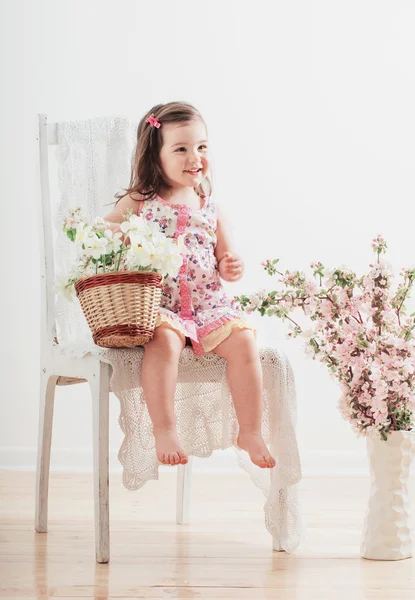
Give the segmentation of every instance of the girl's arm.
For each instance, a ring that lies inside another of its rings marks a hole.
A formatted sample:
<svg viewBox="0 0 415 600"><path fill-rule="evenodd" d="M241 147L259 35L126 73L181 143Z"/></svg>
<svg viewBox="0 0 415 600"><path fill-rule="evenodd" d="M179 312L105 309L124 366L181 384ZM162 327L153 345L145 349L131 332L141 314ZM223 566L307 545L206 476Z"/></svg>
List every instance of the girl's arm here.
<svg viewBox="0 0 415 600"><path fill-rule="evenodd" d="M234 245L231 238L230 227L219 206L217 206L217 231L216 229L217 243L215 249L215 255L218 262L218 266L220 277L226 281L233 282L240 280L243 275L244 267L243 261L241 259L234 250Z"/></svg>
<svg viewBox="0 0 415 600"><path fill-rule="evenodd" d="M119 200L111 212L105 215L104 219L110 223L110 228L115 234L121 232L120 225L124 220L128 209L132 209L136 213L138 206L138 201L132 199L129 194Z"/></svg>

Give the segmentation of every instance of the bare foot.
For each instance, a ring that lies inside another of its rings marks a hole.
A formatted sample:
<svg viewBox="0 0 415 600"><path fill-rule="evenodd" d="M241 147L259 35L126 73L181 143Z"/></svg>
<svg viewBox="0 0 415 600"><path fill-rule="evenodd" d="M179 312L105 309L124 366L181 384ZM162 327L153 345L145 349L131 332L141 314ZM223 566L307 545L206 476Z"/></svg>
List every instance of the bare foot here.
<svg viewBox="0 0 415 600"><path fill-rule="evenodd" d="M251 461L256 465L262 468L273 468L276 463L275 459L271 456L261 434L262 433L248 432L240 432L237 439L237 446L244 450L246 450L250 456Z"/></svg>
<svg viewBox="0 0 415 600"><path fill-rule="evenodd" d="M159 461L163 464L174 466L180 464L185 464L188 462L188 458L184 452L181 446L175 429L157 429L153 428L153 432L155 439L156 454Z"/></svg>

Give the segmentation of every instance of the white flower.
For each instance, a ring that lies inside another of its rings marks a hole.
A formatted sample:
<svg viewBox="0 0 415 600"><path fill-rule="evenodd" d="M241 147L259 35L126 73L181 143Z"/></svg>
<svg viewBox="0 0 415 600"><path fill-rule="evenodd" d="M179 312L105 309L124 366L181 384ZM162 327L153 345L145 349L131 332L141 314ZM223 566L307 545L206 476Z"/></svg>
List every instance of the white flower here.
<svg viewBox="0 0 415 600"><path fill-rule="evenodd" d="M70 269L68 273L67 279L70 280L76 280L82 277L83 277L83 269L82 271L79 265Z"/></svg>
<svg viewBox="0 0 415 600"><path fill-rule="evenodd" d="M94 229L103 230L107 229L109 225L110 224L101 217L96 217L93 223L93 225Z"/></svg>
<svg viewBox="0 0 415 600"><path fill-rule="evenodd" d="M157 222L153 222L145 221L147 225L148 233L147 235L151 237L151 238L155 236L160 235L166 239L170 239L171 238L167 238L160 228L159 224Z"/></svg>
<svg viewBox="0 0 415 600"><path fill-rule="evenodd" d="M154 232L149 236L147 238L154 246L156 248L166 248L171 242L172 244L172 240L165 235L159 230Z"/></svg>
<svg viewBox="0 0 415 600"><path fill-rule="evenodd" d="M307 328L302 331L302 337L307 338L305 339L309 339L314 336L314 332L312 328Z"/></svg>
<svg viewBox="0 0 415 600"><path fill-rule="evenodd" d="M164 276L168 275L177 276L182 264L182 252L185 247L185 236L180 236L177 241L165 235L157 222L150 222L145 219L131 213L120 226L122 233L113 233L108 223L101 217L97 217L90 226L82 217L79 209L71 212L64 222L64 228L75 230L74 240L77 253L78 266L72 278L65 280L75 280L107 270L111 271L117 268L124 270L138 270L146 268L159 272ZM125 252L120 253L123 234L130 239ZM101 261L105 255L105 264Z"/></svg>
<svg viewBox="0 0 415 600"><path fill-rule="evenodd" d="M161 246L163 245L156 246L151 242L146 241L145 244L147 244L150 254L150 263L153 269L160 271L162 270L162 266L166 255L165 247Z"/></svg>
<svg viewBox="0 0 415 600"><path fill-rule="evenodd" d="M161 273L163 276L168 275L171 277L176 277L178 274L182 265L183 261L182 255L172 248L164 257L161 267Z"/></svg>
<svg viewBox="0 0 415 600"><path fill-rule="evenodd" d="M66 229L72 229L76 227L77 223L77 222L74 218L70 217L66 217L64 220L64 225Z"/></svg>
<svg viewBox="0 0 415 600"><path fill-rule="evenodd" d="M126 263L127 269L132 270L137 269L141 267L148 267L151 262L151 249L144 239L143 245L136 244L132 244L130 248L126 254Z"/></svg>
<svg viewBox="0 0 415 600"><path fill-rule="evenodd" d="M76 232L75 243L77 247L82 246L82 244L86 243L87 240L94 235L95 235L92 231L92 227L83 223L82 223L76 228Z"/></svg>
<svg viewBox="0 0 415 600"><path fill-rule="evenodd" d="M321 291L320 290L319 286L313 281L307 281L304 285L304 290L309 296L317 294Z"/></svg>
<svg viewBox="0 0 415 600"><path fill-rule="evenodd" d="M61 274L56 276L55 287L56 292L63 295L68 301L72 302L75 294L75 288L73 283L68 283L68 277Z"/></svg>
<svg viewBox="0 0 415 600"><path fill-rule="evenodd" d="M403 376L406 377L407 377L414 374L415 369L414 365L409 363L410 362L405 362L405 363L402 368Z"/></svg>
<svg viewBox="0 0 415 600"><path fill-rule="evenodd" d="M80 274L80 277L84 277L91 276L96 274L96 267L95 265L91 260L87 265L83 267L83 271L81 276Z"/></svg>
<svg viewBox="0 0 415 600"><path fill-rule="evenodd" d="M314 356L315 352L315 350L313 346L311 344L307 343L304 345L304 349L307 356Z"/></svg>
<svg viewBox="0 0 415 600"><path fill-rule="evenodd" d="M141 217L133 214L127 221L125 221L120 225L121 231L129 236L132 244L136 244L141 242L145 238L150 235L151 235L151 231L147 221Z"/></svg>
<svg viewBox="0 0 415 600"><path fill-rule="evenodd" d="M112 252L118 252L122 244L122 243L121 239L122 235L121 233L116 233L114 234L110 229L106 229L104 232L104 236L108 241L106 251L107 254L110 254Z"/></svg>
<svg viewBox="0 0 415 600"><path fill-rule="evenodd" d="M80 206L76 207L76 208L69 210L69 216L65 217L64 222L64 227L67 229L75 229L85 225L85 219L82 214L82 210Z"/></svg>
<svg viewBox="0 0 415 600"><path fill-rule="evenodd" d="M99 238L95 234L94 237L89 237L85 240L86 246L84 252L86 256L91 256L95 259L99 259L103 254L104 256L107 252L106 248L108 244L108 239L105 237Z"/></svg>
<svg viewBox="0 0 415 600"><path fill-rule="evenodd" d="M268 293L266 289L262 289L257 292L251 295L249 308L254 310L255 309L261 307L264 300L268 297Z"/></svg>

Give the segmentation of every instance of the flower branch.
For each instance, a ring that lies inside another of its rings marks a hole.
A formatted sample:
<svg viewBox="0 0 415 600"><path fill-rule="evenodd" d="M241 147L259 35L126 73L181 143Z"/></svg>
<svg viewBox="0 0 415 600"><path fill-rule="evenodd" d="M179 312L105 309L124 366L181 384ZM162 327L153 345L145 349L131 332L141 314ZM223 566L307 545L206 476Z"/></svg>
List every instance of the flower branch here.
<svg viewBox="0 0 415 600"><path fill-rule="evenodd" d="M376 264L370 264L370 272L360 278L348 268L327 269L319 262L311 264L313 279L298 271L280 272L277 267L279 259L263 262L264 269L283 287L269 292L264 290L249 296L245 295L235 298L240 308L247 313L258 311L261 315L273 316L290 321L288 338L304 337L306 353L326 365L331 375L339 381L342 391L339 406L344 417L349 420L356 433L364 436L376 430L384 441L392 431L413 429L415 382L414 312L407 318L405 303L410 297L410 292L415 278L415 268L401 270L404 279L394 294L391 289L393 275L389 264L380 259L381 254L386 253L387 243L380 234L373 240L372 248L377 257ZM306 330L289 315L300 309L310 322Z"/></svg>

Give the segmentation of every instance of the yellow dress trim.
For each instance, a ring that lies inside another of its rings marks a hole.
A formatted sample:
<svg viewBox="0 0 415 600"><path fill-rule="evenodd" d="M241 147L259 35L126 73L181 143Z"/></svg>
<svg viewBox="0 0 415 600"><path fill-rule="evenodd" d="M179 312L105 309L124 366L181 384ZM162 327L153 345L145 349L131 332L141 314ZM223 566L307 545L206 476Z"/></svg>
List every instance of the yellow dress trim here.
<svg viewBox="0 0 415 600"><path fill-rule="evenodd" d="M211 332L205 337L201 341L203 348L206 353L211 351L229 336L234 328L252 330L256 338L257 333L255 328L242 318L238 318L229 321ZM155 327L163 326L171 328L181 335L184 342L187 336L188 338L186 331L175 321L167 315L163 313L159 313L157 317Z"/></svg>
<svg viewBox="0 0 415 600"><path fill-rule="evenodd" d="M252 327L245 319L239 318L228 321L218 328L214 330L201 340L203 347L205 352L209 352L217 346L229 336L234 328L246 329L252 330L256 339L256 328Z"/></svg>
<svg viewBox="0 0 415 600"><path fill-rule="evenodd" d="M167 315L163 313L159 313L156 320L155 328L162 326L166 326L174 330L178 333L183 337L185 342L187 332L181 327L179 323L178 323L172 319Z"/></svg>

